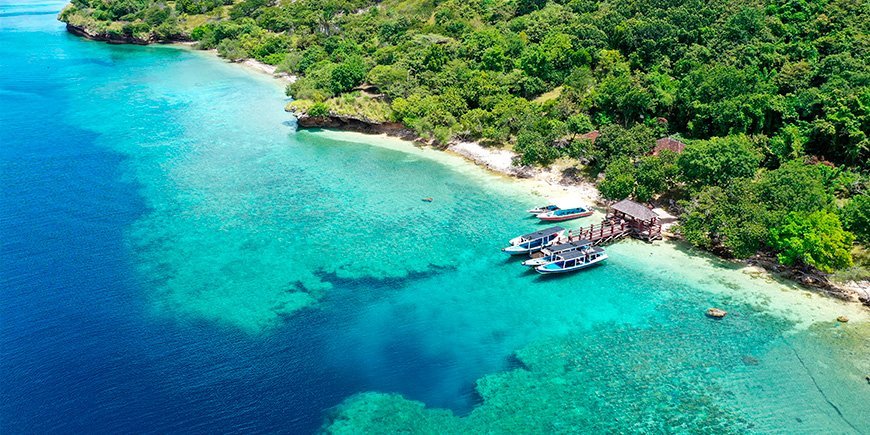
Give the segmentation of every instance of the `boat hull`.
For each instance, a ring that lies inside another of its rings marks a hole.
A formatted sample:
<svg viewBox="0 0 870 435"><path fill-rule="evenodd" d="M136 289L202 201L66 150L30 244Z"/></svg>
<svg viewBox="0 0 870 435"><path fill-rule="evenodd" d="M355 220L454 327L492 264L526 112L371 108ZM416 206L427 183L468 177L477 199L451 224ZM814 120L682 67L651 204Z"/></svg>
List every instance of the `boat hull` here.
<svg viewBox="0 0 870 435"><path fill-rule="evenodd" d="M570 273L590 268L598 265L607 259L606 254L587 263L580 264L566 268L555 268L547 267L553 263L538 266L534 269L538 272L543 275Z"/></svg>
<svg viewBox="0 0 870 435"><path fill-rule="evenodd" d="M540 220L547 222L558 222L587 217L593 214L592 210L586 212L566 215L560 216L549 216L545 213L537 216Z"/></svg>
<svg viewBox="0 0 870 435"><path fill-rule="evenodd" d="M544 213L548 213L554 211L559 210L559 207L555 206L547 206L545 207L539 207L527 210L528 213L536 215Z"/></svg>
<svg viewBox="0 0 870 435"><path fill-rule="evenodd" d="M510 246L502 249L502 251L509 255L519 255L528 254L532 253L537 252L549 245L539 245L541 246L531 247L531 248L520 246Z"/></svg>
<svg viewBox="0 0 870 435"><path fill-rule="evenodd" d="M536 258L524 261L522 265L530 267L535 267L543 265L548 263L549 262L553 261L550 256L546 256L544 257Z"/></svg>

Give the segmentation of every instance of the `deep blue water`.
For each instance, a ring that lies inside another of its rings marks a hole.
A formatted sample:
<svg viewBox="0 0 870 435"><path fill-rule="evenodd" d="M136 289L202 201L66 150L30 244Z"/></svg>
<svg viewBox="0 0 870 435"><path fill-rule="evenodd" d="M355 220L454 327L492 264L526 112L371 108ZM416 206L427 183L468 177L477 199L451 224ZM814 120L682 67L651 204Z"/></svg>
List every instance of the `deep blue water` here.
<svg viewBox="0 0 870 435"><path fill-rule="evenodd" d="M7 432L272 431L311 432L321 425L326 411L352 394L373 389L398 392L464 413L474 403L473 379L507 365L506 353L458 365L455 355L439 355L419 349L420 324L392 330L388 319L375 321L370 332L354 326L361 322L356 307L419 277L419 273L407 277L342 279L332 271L322 273L324 283L338 287L316 309L282 316L279 327L271 326L264 333L202 316L166 313L154 291L176 272L155 276L143 272L143 248L131 229L157 214L154 203L143 198L152 187L139 171L159 171L155 177L163 180L163 164L182 153L175 148L153 152L137 147L131 156L126 148L179 133L173 110L189 107L184 98L141 96L145 74L166 74L165 81L181 80L173 68L186 69L184 73L251 89L273 97L261 104L279 138L288 134L280 93L243 70L176 49L108 46L69 35L54 17L63 3L49 2L44 4L0 2L0 242L0 293L0 353L0 426ZM374 150L367 153L386 154L384 164L394 166L408 160L399 153ZM354 351L347 344L373 339L375 346ZM225 125L229 137L243 120ZM439 169L438 163L406 163ZM200 71L213 63L217 70ZM118 91L127 81L137 83Z"/></svg>

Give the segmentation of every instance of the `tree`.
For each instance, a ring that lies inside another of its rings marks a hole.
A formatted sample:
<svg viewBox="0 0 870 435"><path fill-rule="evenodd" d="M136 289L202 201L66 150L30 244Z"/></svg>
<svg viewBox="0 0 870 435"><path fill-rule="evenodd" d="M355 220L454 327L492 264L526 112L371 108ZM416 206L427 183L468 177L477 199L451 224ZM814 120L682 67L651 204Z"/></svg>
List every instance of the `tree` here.
<svg viewBox="0 0 870 435"><path fill-rule="evenodd" d="M559 151L552 145L552 141L548 141L544 135L532 129L524 130L517 136L516 149L520 154L520 163L524 165L547 165L553 162L559 155Z"/></svg>
<svg viewBox="0 0 870 435"><path fill-rule="evenodd" d="M740 135L693 142L686 146L685 150L678 159L678 163L686 182L694 188L699 189L705 186L725 186L732 180L738 178L752 178L761 160L761 154L756 151L748 137Z"/></svg>
<svg viewBox="0 0 870 435"><path fill-rule="evenodd" d="M600 127L600 135L596 140L592 152L592 156L596 161L597 166L601 168L605 167L610 160L620 157L634 157L644 155L648 153L652 150L655 143L655 138L651 129L641 124L637 124L628 129L616 124L613 124Z"/></svg>
<svg viewBox="0 0 870 435"><path fill-rule="evenodd" d="M330 88L332 92L337 94L347 91L360 84L366 75L367 69L363 58L359 56L351 56L346 59L337 65L331 70Z"/></svg>
<svg viewBox="0 0 870 435"><path fill-rule="evenodd" d="M233 39L226 39L218 43L217 50L220 56L232 61L238 61L247 58L248 56L247 52L242 47L240 41Z"/></svg>
<svg viewBox="0 0 870 435"><path fill-rule="evenodd" d="M677 155L669 150L664 150L657 156L650 155L640 157L637 162L636 169L636 175L637 185L635 191L635 197L640 201L649 201L656 195L665 191L674 185L677 177L679 173L679 169L676 164Z"/></svg>
<svg viewBox="0 0 870 435"><path fill-rule="evenodd" d="M408 70L398 65L377 65L370 70L367 75L368 82L378 87L379 90L391 98L405 97L410 89L409 77L410 78Z"/></svg>
<svg viewBox="0 0 870 435"><path fill-rule="evenodd" d="M759 200L754 184L749 180L736 180L726 187L714 186L706 186L690 200L682 203L685 210L678 229L687 241L696 246L740 258L751 256L762 247L768 235L768 224L771 219L769 212Z"/></svg>
<svg viewBox="0 0 870 435"><path fill-rule="evenodd" d="M603 198L610 200L619 200L632 197L635 191L636 179L636 171L634 165L628 157L623 156L613 160L607 167L604 178L597 186Z"/></svg>
<svg viewBox="0 0 870 435"><path fill-rule="evenodd" d="M866 193L852 197L840 211L840 216L844 227L855 235L857 241L865 245L870 244L870 194Z"/></svg>
<svg viewBox="0 0 870 435"><path fill-rule="evenodd" d="M837 215L826 211L817 211L812 213L798 212L789 212L781 224L770 230L770 242L772 247L779 251L778 258L783 264L790 265L800 263L812 266L824 272L830 273L834 270L851 266L852 262L850 251L854 236L842 228L841 223Z"/></svg>
<svg viewBox="0 0 870 435"><path fill-rule="evenodd" d="M805 212L807 213L822 210L828 210L832 207L834 199L825 186L818 165L808 164L800 160L795 160L786 163L776 170L766 172L760 177L759 188L760 200L764 202L768 208L780 214L784 214L791 211Z"/></svg>

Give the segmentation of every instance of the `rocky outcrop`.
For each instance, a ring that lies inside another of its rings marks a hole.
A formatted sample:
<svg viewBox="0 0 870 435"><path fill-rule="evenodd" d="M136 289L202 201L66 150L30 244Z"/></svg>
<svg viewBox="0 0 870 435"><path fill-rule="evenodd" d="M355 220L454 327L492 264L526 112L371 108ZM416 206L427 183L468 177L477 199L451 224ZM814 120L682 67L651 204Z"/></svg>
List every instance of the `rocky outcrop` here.
<svg viewBox="0 0 870 435"><path fill-rule="evenodd" d="M69 33L92 40L106 42L112 44L123 44L146 45L157 43L164 43L168 44L175 43L187 43L193 41L186 35L181 34L173 36L171 39L159 39L152 33L146 38L142 38L130 35L126 35L103 32L96 32L82 26L66 23L66 28Z"/></svg>
<svg viewBox="0 0 870 435"><path fill-rule="evenodd" d="M88 39L116 44L126 44L147 45L159 41L152 39L142 39L137 37L126 35L118 35L114 34L93 32L84 27L74 25L67 23L66 26L67 31L78 36L84 37Z"/></svg>
<svg viewBox="0 0 870 435"><path fill-rule="evenodd" d="M326 116L311 116L304 112L294 110L290 112L296 116L298 128L304 129L311 128L325 128L373 134L384 134L408 140L419 141L419 138L417 134L400 123L394 122L377 122L351 116L335 115L331 114Z"/></svg>
<svg viewBox="0 0 870 435"><path fill-rule="evenodd" d="M719 319L723 318L727 315L727 311L717 308L709 308L706 312L707 316L712 318Z"/></svg>

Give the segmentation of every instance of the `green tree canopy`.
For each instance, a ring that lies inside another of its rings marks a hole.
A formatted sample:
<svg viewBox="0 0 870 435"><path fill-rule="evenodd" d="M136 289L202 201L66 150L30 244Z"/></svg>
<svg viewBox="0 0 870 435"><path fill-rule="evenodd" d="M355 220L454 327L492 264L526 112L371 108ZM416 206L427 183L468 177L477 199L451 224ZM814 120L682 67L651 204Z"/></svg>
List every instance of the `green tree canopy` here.
<svg viewBox="0 0 870 435"><path fill-rule="evenodd" d="M731 136L723 138L718 138L690 143L680 156L678 162L687 183L695 188L700 188L704 186L725 186L733 180L739 178L752 178L761 160L761 155L746 136Z"/></svg>
<svg viewBox="0 0 870 435"><path fill-rule="evenodd" d="M844 231L837 215L826 211L817 211L812 213L800 212L792 212L786 215L782 223L770 230L770 241L773 248L779 251L778 258L783 264L792 265L800 263L814 267L824 272L832 272L836 269L846 268L852 265L852 261L850 251L854 237L850 232Z"/></svg>

